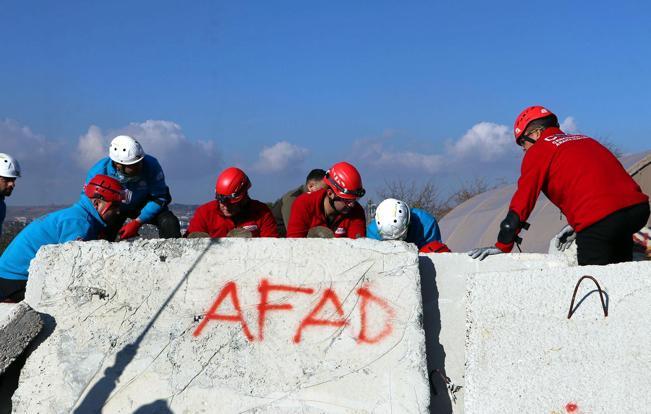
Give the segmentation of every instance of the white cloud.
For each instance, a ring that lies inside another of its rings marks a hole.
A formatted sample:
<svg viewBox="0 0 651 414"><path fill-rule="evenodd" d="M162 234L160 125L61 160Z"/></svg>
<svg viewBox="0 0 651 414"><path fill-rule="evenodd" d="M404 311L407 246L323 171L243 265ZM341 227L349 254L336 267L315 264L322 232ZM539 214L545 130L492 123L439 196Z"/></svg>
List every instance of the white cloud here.
<svg viewBox="0 0 651 414"><path fill-rule="evenodd" d="M260 172L267 173L279 172L293 169L300 165L305 159L310 152L305 148L297 146L286 141L280 141L270 147L264 147L260 153L258 161L254 164L254 169Z"/></svg>
<svg viewBox="0 0 651 414"><path fill-rule="evenodd" d="M103 134L101 129L93 124L87 133L79 138L77 147L80 155L79 162L86 169L108 154L108 146L113 137L122 134L132 136L138 140L147 154L151 155L158 159L168 177L179 178L190 178L197 175L215 174L218 170L219 162L219 155L213 141L193 140L186 137L180 125L170 121L160 120L148 120L141 123L131 123L124 127Z"/></svg>
<svg viewBox="0 0 651 414"><path fill-rule="evenodd" d="M431 174L443 171L455 171L461 164L465 170L470 163L475 162L491 163L506 158L514 158L519 152L513 138L509 127L489 122L481 122L475 125L460 138L454 142L448 142L441 152L419 152L412 149L395 148L400 141L395 138L393 133L385 133L381 138L358 140L353 147L353 151L357 158L371 166L380 167L390 170L396 167L406 170Z"/></svg>
<svg viewBox="0 0 651 414"><path fill-rule="evenodd" d="M496 161L505 155L514 153L515 144L513 136L509 127L502 125L489 122L480 122L467 131L458 141L448 147L448 153L456 158L463 159L478 159L485 162Z"/></svg>
<svg viewBox="0 0 651 414"><path fill-rule="evenodd" d="M560 125L560 129L564 132L569 134L573 134L579 132L578 129L575 119L571 116L568 116L562 121Z"/></svg>
<svg viewBox="0 0 651 414"><path fill-rule="evenodd" d="M41 135L34 133L28 126L20 125L17 121L10 119L0 120L0 138L1 148L0 152L8 153L14 157L22 164L37 160L42 161L50 153L60 146L59 142L52 141Z"/></svg>

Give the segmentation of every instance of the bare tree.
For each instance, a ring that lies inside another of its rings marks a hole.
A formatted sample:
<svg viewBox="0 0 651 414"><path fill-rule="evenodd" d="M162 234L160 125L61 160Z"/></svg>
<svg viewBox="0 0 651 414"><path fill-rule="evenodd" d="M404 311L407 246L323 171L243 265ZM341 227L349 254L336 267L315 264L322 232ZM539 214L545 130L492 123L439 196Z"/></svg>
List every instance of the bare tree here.
<svg viewBox="0 0 651 414"><path fill-rule="evenodd" d="M463 181L459 184L459 188L446 198L435 183L431 180L419 185L413 181L409 183L400 180L389 182L385 180L385 186L378 193L381 199L394 198L404 201L412 208L418 208L427 211L439 220L455 207L469 199L490 189L496 186L491 187L484 178L476 177L467 181Z"/></svg>
<svg viewBox="0 0 651 414"><path fill-rule="evenodd" d="M428 181L423 184L418 184L414 181L407 183L401 180L394 181L385 181L385 186L378 193L382 199L391 198L395 198L403 201L413 208L418 208L426 211L438 218L441 217L450 210L448 200L444 200L441 192L437 185L432 181Z"/></svg>
<svg viewBox="0 0 651 414"><path fill-rule="evenodd" d="M474 197L475 196L495 187L496 186L491 187L483 177L476 177L470 180L461 182L459 189L452 194L451 199L451 203L454 207Z"/></svg>

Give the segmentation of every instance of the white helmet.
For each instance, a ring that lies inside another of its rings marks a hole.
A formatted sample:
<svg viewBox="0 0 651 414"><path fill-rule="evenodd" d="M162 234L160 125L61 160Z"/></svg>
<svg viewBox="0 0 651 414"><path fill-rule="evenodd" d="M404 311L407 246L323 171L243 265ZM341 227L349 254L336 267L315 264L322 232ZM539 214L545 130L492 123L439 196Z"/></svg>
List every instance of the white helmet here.
<svg viewBox="0 0 651 414"><path fill-rule="evenodd" d="M111 160L117 163L125 165L130 165L135 164L143 159L145 154L143 149L139 142L130 136L121 135L114 138L111 143L109 153Z"/></svg>
<svg viewBox="0 0 651 414"><path fill-rule="evenodd" d="M8 154L0 153L0 176L8 178L16 178L21 176L21 170L18 161L9 155Z"/></svg>
<svg viewBox="0 0 651 414"><path fill-rule="evenodd" d="M402 201L392 198L388 198L381 202L376 209L375 220L379 233L383 240L404 240L407 235L408 228L410 221L410 209L408 205Z"/></svg>

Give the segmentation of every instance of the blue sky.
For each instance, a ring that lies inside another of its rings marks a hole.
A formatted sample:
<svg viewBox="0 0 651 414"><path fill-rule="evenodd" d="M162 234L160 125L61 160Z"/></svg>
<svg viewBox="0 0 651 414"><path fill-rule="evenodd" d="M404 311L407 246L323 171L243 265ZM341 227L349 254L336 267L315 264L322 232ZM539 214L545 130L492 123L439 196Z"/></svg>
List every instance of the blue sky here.
<svg viewBox="0 0 651 414"><path fill-rule="evenodd" d="M0 22L0 151L15 155L23 163L24 175L9 204L69 203L75 199L88 166L104 153L106 144L117 133L130 132L142 140L145 150L161 160L177 202L198 203L211 199L214 179L221 169L233 164L246 169L253 181L253 196L270 201L301 182L309 169L347 160L357 164L372 195L385 179L435 180L444 188L452 188L462 180L478 176L513 181L517 176L521 152L511 145L511 123L520 110L531 104L546 104L570 129L609 140L627 153L651 148L651 41L650 6L648 2L580 2L576 1L518 2L307 2L303 1L245 2L33 2L1 1Z"/></svg>

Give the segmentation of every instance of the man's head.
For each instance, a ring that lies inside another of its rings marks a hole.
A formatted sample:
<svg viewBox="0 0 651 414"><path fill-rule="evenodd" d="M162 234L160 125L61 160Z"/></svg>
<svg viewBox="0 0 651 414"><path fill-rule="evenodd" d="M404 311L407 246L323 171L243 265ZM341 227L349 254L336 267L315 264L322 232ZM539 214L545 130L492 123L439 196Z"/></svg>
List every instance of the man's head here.
<svg viewBox="0 0 651 414"><path fill-rule="evenodd" d="M229 217L237 216L242 210L242 208L249 202L248 189L252 186L248 177L241 169L234 167L230 167L221 172L217 180L215 190L215 197L218 202L220 211L224 216Z"/></svg>
<svg viewBox="0 0 651 414"><path fill-rule="evenodd" d="M515 121L514 128L514 134L517 144L522 147L524 151L528 150L537 140L545 129L552 127L558 128L559 124L556 115L544 107L540 106L531 106L522 111Z"/></svg>
<svg viewBox="0 0 651 414"><path fill-rule="evenodd" d="M333 165L325 174L324 181L327 186L327 196L329 205L333 212L344 214L349 213L358 199L364 196L365 192L362 183L361 176L356 168L352 165L346 162L340 162Z"/></svg>
<svg viewBox="0 0 651 414"><path fill-rule="evenodd" d="M143 148L138 141L131 137L126 135L121 135L114 138L110 144L109 155L122 181L134 177L138 177L142 169L142 161L145 155Z"/></svg>
<svg viewBox="0 0 651 414"><path fill-rule="evenodd" d="M392 198L388 198L381 202L376 209L375 220L379 234L383 240L404 240L407 235L410 222L410 208L405 202Z"/></svg>
<svg viewBox="0 0 651 414"><path fill-rule="evenodd" d="M305 186L307 192L314 192L322 189L327 187L326 182L325 184L324 179L326 172L322 169L313 169L307 176Z"/></svg>
<svg viewBox="0 0 651 414"><path fill-rule="evenodd" d="M7 154L0 153L0 197L5 197L11 195L15 186L16 178L20 176L21 172L19 163L14 158Z"/></svg>
<svg viewBox="0 0 651 414"><path fill-rule="evenodd" d="M84 187L84 193L91 201L93 205L105 222L119 212L120 203L129 203L131 195L130 191L123 188L119 181L112 177L104 175L98 174L89 181Z"/></svg>

